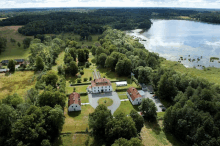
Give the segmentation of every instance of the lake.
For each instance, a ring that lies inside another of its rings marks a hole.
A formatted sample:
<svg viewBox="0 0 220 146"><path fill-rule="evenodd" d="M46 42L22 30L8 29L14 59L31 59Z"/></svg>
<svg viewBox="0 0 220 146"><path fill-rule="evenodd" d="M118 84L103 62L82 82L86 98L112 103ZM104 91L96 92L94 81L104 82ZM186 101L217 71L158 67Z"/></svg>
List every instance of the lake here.
<svg viewBox="0 0 220 146"><path fill-rule="evenodd" d="M141 36L139 37L146 38L147 42L141 41L141 43L145 45L146 49L160 54L160 56L164 57L170 60L178 61L180 56L187 57L196 58L203 56L200 62L204 62L209 60L210 57L220 57L220 25L215 24L211 24L200 22L191 21L183 20L152 20L153 24L149 30L145 32L141 35L134 32L132 35ZM189 63L188 66L192 68L192 64ZM187 64L186 62L182 64ZM204 66L209 66L208 64ZM220 62L218 65L220 66ZM219 66L214 66L217 67Z"/></svg>

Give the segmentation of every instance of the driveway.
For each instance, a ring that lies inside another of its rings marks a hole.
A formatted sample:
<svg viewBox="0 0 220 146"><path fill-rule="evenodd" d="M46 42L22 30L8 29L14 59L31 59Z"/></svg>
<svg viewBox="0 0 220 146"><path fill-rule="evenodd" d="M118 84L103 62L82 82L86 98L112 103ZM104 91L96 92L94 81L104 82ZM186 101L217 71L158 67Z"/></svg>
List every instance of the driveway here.
<svg viewBox="0 0 220 146"><path fill-rule="evenodd" d="M145 91L145 98L149 98L153 100L157 108L157 112L162 112L162 108L158 106L162 105L162 104L158 98L156 100L153 96L153 94L149 94L151 93L149 91Z"/></svg>
<svg viewBox="0 0 220 146"><path fill-rule="evenodd" d="M89 100L90 105L94 108L96 108L98 105L98 100L101 98L107 97L113 100L113 104L112 105L107 107L110 111L111 110L112 115L117 109L120 105L121 102L119 96L118 98L118 94L115 92L109 92L111 93L107 93L93 94L88 94Z"/></svg>

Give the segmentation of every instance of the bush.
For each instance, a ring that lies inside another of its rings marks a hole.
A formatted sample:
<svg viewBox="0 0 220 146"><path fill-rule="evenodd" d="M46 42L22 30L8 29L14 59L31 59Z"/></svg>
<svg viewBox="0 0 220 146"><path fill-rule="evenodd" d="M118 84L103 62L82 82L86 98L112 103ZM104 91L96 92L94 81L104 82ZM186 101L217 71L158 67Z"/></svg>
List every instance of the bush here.
<svg viewBox="0 0 220 146"><path fill-rule="evenodd" d="M89 78L84 78L84 82L86 82L88 79Z"/></svg>
<svg viewBox="0 0 220 146"><path fill-rule="evenodd" d="M81 75L84 75L84 71L82 69L80 72Z"/></svg>
<svg viewBox="0 0 220 146"><path fill-rule="evenodd" d="M81 78L78 78L77 81L77 83L81 83Z"/></svg>
<svg viewBox="0 0 220 146"><path fill-rule="evenodd" d="M63 74L63 70L64 71L62 66L60 64L57 68L58 70L58 74Z"/></svg>
<svg viewBox="0 0 220 146"><path fill-rule="evenodd" d="M81 75L77 75L77 78L81 78Z"/></svg>
<svg viewBox="0 0 220 146"><path fill-rule="evenodd" d="M85 64L86 68L89 68L91 64L92 63L86 62Z"/></svg>
<svg viewBox="0 0 220 146"><path fill-rule="evenodd" d="M89 79L91 82L92 78L92 77L90 77Z"/></svg>

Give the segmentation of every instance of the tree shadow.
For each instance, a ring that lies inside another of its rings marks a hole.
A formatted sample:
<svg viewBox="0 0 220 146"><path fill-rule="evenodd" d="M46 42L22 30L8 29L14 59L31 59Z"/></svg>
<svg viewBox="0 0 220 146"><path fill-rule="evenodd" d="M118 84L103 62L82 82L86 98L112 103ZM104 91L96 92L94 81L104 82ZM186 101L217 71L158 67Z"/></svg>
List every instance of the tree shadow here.
<svg viewBox="0 0 220 146"><path fill-rule="evenodd" d="M158 125L158 121L154 120L156 121L152 121L148 122L150 121L145 121L144 124L145 125L147 129L152 129L152 130L155 134L159 135L162 129L161 128L159 124Z"/></svg>
<svg viewBox="0 0 220 146"><path fill-rule="evenodd" d="M53 146L62 146L63 144L63 142L60 134L52 143L53 143Z"/></svg>
<svg viewBox="0 0 220 146"><path fill-rule="evenodd" d="M184 141L179 140L173 135L170 133L164 131L166 138L172 145L177 146L189 146L183 142Z"/></svg>
<svg viewBox="0 0 220 146"><path fill-rule="evenodd" d="M68 112L68 114L69 116L74 118L75 117L79 116L81 114L81 110L79 111Z"/></svg>
<svg viewBox="0 0 220 146"><path fill-rule="evenodd" d="M140 111L138 107L141 105L132 105L133 107L136 111ZM130 101L130 100L129 99L129 101ZM132 104L132 103L131 102L131 104Z"/></svg>
<svg viewBox="0 0 220 146"><path fill-rule="evenodd" d="M70 85L71 83L74 84L76 83L77 77L75 76L67 75L65 76L66 82L67 80Z"/></svg>

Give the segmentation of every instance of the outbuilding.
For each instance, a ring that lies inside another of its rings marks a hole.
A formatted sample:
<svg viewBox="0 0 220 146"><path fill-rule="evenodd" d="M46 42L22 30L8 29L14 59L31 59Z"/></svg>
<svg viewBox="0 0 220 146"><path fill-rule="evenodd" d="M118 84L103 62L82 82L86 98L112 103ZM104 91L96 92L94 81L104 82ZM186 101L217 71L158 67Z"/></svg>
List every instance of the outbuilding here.
<svg viewBox="0 0 220 146"><path fill-rule="evenodd" d="M127 86L127 81L122 81L120 82L115 82L116 86Z"/></svg>
<svg viewBox="0 0 220 146"><path fill-rule="evenodd" d="M68 104L68 112L76 111L80 111L81 109L81 105L80 94L79 94L75 92L74 92L69 95Z"/></svg>
<svg viewBox="0 0 220 146"><path fill-rule="evenodd" d="M100 79L95 79L91 81L91 86L88 87L87 90L88 91L91 93L101 93L108 92L112 92L113 90L110 80L109 80L105 78L98 78Z"/></svg>
<svg viewBox="0 0 220 146"><path fill-rule="evenodd" d="M127 92L127 96L129 100L130 100L133 105L137 105L141 104L143 98L141 94L140 94L136 88L132 87L128 88Z"/></svg>
<svg viewBox="0 0 220 146"><path fill-rule="evenodd" d="M0 73L4 73L9 71L9 69L0 69Z"/></svg>

